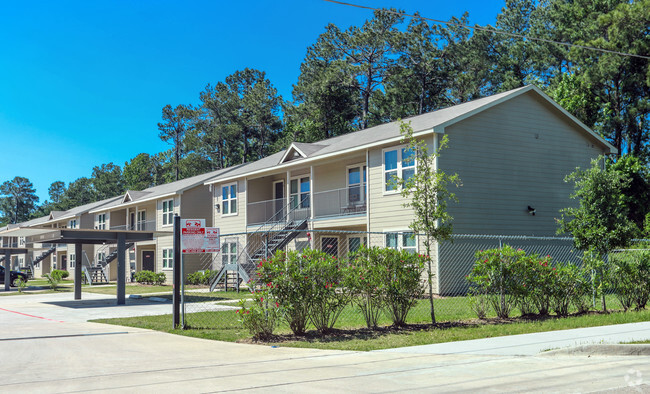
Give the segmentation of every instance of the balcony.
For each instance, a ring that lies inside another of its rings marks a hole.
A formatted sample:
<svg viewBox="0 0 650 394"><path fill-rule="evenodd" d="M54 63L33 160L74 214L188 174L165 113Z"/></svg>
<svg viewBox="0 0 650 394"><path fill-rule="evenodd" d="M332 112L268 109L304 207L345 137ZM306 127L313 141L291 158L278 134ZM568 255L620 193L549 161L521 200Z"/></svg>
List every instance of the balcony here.
<svg viewBox="0 0 650 394"><path fill-rule="evenodd" d="M337 217L342 216L359 215L366 214L367 207L366 203L365 192L360 186L351 186L347 188L332 190L314 193L314 214L315 218Z"/></svg>
<svg viewBox="0 0 650 394"><path fill-rule="evenodd" d="M133 223L129 225L121 225L111 226L109 230L118 230L141 231L156 231L156 223L155 219L150 221L140 221L136 223Z"/></svg>
<svg viewBox="0 0 650 394"><path fill-rule="evenodd" d="M364 186L363 190L360 186L351 186L346 188L313 193L314 214L315 218L341 217L355 215L365 215L367 209ZM292 202L291 207L287 207L287 199L283 198L252 203L247 204L247 219L248 225L255 225L262 224L275 219L278 221L286 220L285 216L288 209L293 209L292 216L299 218L303 218L310 214L311 206L311 202L308 195L302 199L299 205L294 196Z"/></svg>

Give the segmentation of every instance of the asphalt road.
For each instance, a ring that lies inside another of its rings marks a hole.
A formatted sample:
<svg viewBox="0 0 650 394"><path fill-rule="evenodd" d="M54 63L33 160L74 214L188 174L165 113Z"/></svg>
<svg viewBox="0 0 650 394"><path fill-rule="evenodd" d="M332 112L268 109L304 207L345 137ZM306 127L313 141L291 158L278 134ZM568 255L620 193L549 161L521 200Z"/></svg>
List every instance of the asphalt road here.
<svg viewBox="0 0 650 394"><path fill-rule="evenodd" d="M0 353L4 362L0 370L0 392L114 392L163 393L247 391L254 392L422 392L610 392L650 392L650 356L610 355L589 351L575 354L547 353L524 356L492 354L473 354L463 351L436 354L439 350L425 351L423 347L371 352L355 352L284 348L203 340L145 330L84 322L88 319L143 313L169 313L171 305L129 300L125 306L114 306L114 298L84 293L84 301L71 301L72 294L41 295L0 297ZM457 349L465 349L467 344L457 343Z"/></svg>

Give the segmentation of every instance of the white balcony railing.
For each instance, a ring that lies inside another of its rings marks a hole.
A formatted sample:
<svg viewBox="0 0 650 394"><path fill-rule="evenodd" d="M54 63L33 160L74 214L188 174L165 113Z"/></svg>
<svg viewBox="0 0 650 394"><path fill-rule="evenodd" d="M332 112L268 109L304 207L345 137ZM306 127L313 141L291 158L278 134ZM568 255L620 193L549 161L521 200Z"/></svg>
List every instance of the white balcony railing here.
<svg viewBox="0 0 650 394"><path fill-rule="evenodd" d="M109 227L112 230L119 230L142 231L156 231L156 220L151 220L149 221L142 221L128 225L118 225Z"/></svg>
<svg viewBox="0 0 650 394"><path fill-rule="evenodd" d="M365 186L363 189L359 186L351 186L351 187L314 193L313 198L314 214L315 218L334 217L366 214L366 209ZM265 223L274 217L281 218L285 218L284 212L288 209L287 200L283 198L251 203L247 204L247 217L248 225L255 225ZM307 199L302 202L301 206L304 205L306 211L310 210L310 201Z"/></svg>

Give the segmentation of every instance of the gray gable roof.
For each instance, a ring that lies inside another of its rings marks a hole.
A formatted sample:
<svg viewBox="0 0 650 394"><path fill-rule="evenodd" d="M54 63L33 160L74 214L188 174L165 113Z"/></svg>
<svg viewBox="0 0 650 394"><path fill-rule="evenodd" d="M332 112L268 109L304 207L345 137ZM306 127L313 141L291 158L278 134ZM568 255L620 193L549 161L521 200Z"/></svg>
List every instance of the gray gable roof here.
<svg viewBox="0 0 650 394"><path fill-rule="evenodd" d="M295 142L291 144L305 153L307 157L291 160L286 163L281 162L287 151L285 150L244 166L235 171L217 174L205 183L212 183L225 182L237 177L266 170L281 165L290 165L296 162L334 155L344 152L401 140L400 125L402 121L410 124L414 134L423 133L444 132L445 127L506 101L528 92L535 92L538 96L550 103L580 127L614 152L614 147L561 107L534 85L528 85L519 88L423 114L384 124L309 144Z"/></svg>

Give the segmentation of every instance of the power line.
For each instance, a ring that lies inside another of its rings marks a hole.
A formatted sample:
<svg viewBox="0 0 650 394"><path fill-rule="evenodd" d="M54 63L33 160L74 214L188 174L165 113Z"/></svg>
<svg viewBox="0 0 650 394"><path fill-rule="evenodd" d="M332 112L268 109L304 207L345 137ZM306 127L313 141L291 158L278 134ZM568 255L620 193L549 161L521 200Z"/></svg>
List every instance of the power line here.
<svg viewBox="0 0 650 394"><path fill-rule="evenodd" d="M482 27L477 25L473 26L430 18L417 15L400 12L355 4L336 0L323 0L323 1L332 3L342 5L375 11L381 11L406 17L423 19L431 22L464 28L495 33L524 39L532 41L537 41L567 46L568 47L574 47L619 55L623 56L640 58L650 60L650 56L639 55L599 48L570 43L551 40L542 38L532 37L514 33L506 32L501 30Z"/></svg>

